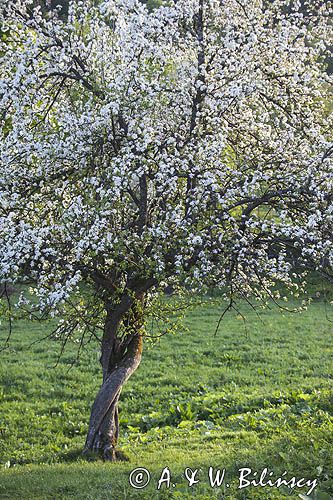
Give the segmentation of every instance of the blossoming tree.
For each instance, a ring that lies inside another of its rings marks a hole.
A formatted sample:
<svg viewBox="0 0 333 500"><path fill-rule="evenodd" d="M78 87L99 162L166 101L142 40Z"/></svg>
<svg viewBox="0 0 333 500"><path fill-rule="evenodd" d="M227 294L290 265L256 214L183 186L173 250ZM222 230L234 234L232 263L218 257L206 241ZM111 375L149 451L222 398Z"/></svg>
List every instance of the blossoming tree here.
<svg viewBox="0 0 333 500"><path fill-rule="evenodd" d="M0 175L0 280L3 284L28 283L32 286L28 295L22 294L17 305L31 316L60 318L55 333L64 343L72 338L100 340L103 381L92 408L85 450L95 450L106 459L115 460L118 435L118 402L122 386L140 364L147 313L152 298L159 295L166 283L192 290L213 287L223 289L232 303L236 296L264 298L275 294L274 284L281 282L292 287L304 270L317 269L329 276L332 263L332 122L325 95L333 79L322 70L323 50L330 44L329 3L312 2L313 9L304 18L297 1L225 0L177 0L150 11L137 0L71 1L66 19L54 10L45 15L28 0L14 0L2 7L0 86L1 114Z"/></svg>

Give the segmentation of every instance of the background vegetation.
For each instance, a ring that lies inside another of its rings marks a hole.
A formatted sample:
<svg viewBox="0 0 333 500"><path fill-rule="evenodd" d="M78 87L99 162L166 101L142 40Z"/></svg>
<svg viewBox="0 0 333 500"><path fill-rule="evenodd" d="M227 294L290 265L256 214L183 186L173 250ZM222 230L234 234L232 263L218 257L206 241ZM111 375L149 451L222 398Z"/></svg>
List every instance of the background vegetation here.
<svg viewBox="0 0 333 500"><path fill-rule="evenodd" d="M332 392L332 325L329 320L330 308L319 294L313 291L313 303L307 312L301 314L283 313L275 308L265 311L259 319L254 311L244 304L241 311L247 318L245 324L240 314L230 313L225 317L218 335L214 337L214 330L222 308L217 299L206 299L184 320L189 331L162 337L156 346L145 351L143 364L126 386L120 403L121 433L120 447L130 456L130 462L107 464L83 461L80 455L87 429L91 401L100 383L97 345L90 344L83 352L80 362L73 365L78 347L71 344L56 368L59 346L56 342L46 341L30 345L33 341L46 335L51 326L22 322L15 325L10 349L1 353L0 456L0 499L41 499L180 498L277 499L289 498L289 490L253 488L237 491L238 468L247 466L259 471L267 465L276 476L286 470L290 476L318 478L317 500L328 500L333 493L332 464L333 409ZM152 475L151 484L144 490L134 490L128 483L129 471L139 466L148 468ZM226 469L230 488L211 489L206 478L209 465ZM170 466L174 488L156 491L157 480L164 466ZM186 466L200 469L201 483L189 489L182 473ZM2 340L7 334L7 327L4 323L0 326ZM298 499L299 491L290 496Z"/></svg>

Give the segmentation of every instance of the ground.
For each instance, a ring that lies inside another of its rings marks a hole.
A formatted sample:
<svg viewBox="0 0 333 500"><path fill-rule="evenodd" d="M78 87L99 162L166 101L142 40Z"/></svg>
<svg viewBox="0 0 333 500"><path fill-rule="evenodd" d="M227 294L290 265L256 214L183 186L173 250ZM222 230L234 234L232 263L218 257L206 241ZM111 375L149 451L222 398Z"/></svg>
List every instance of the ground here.
<svg viewBox="0 0 333 500"><path fill-rule="evenodd" d="M79 363L71 367L77 347L70 344L59 364L54 368L60 347L56 342L48 340L28 346L35 340L45 335L50 327L34 323L20 322L15 325L10 348L0 354L0 498L9 500L80 499L163 499L170 498L191 499L275 499L300 498L299 494L306 494L308 488L296 489L291 494L287 488L251 487L238 490L239 469L246 466L259 473L266 467L277 477L287 470L287 477L318 479L319 484L311 498L326 500L333 496L333 480L330 474L333 470L332 331L330 306L320 298L316 298L308 311L302 314L282 313L274 307L258 315L244 304L242 310L247 317L245 325L240 314L231 313L225 317L218 334L214 336L215 325L222 309L217 300L212 303L208 300L188 314L186 320L187 332L163 336L157 345L146 348L141 366L125 387L120 402L121 448L131 461L113 464L83 461L80 454L87 429L90 407L100 381L97 344L91 344L84 352ZM135 490L129 483L129 472L138 467L148 468L151 476L149 487ZM220 488L211 488L208 478L208 467L226 469L226 479ZM183 472L186 467L197 469L200 482L190 488ZM158 481L164 467L169 467L171 474L170 489L164 484L157 490ZM4 321L0 327L2 340L8 334Z"/></svg>

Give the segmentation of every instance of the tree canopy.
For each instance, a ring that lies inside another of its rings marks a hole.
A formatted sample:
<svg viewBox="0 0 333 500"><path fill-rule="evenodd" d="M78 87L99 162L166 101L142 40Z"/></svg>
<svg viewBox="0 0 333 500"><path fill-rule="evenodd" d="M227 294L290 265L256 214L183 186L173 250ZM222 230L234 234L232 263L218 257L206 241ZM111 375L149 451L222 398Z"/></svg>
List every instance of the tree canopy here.
<svg viewBox="0 0 333 500"><path fill-rule="evenodd" d="M36 299L22 295L20 305L32 314L59 315L61 328L70 335L82 324L94 334L96 328L108 329L107 324L124 328L129 339L142 329L142 322L133 321L140 300L144 310L148 293L157 292L167 284L200 291L211 287L223 289L230 296L278 297L276 282L298 287L305 271L315 269L331 277L332 257L332 118L327 105L326 91L333 79L322 70L323 52L330 42L329 6L319 1L307 16L302 15L299 2L230 0L178 0L151 10L137 0L70 1L67 16L60 16L55 8L46 16L28 0L8 1L3 10L0 75L1 123L0 165L0 274L2 283L30 282Z"/></svg>
<svg viewBox="0 0 333 500"><path fill-rule="evenodd" d="M264 11L259 1L241 10L237 2L178 2L150 13L138 2L125 2L104 2L99 8L83 2L72 3L67 23L53 15L48 21L29 9L29 2L8 3L8 34L2 44L2 108L1 183L2 234L1 261L3 278L28 277L37 283L42 303L57 306L83 278L94 282L105 279L115 284L138 280L156 282L171 278L182 283L217 286L230 282L245 291L289 276L288 248L298 248L299 263L312 267L331 262L329 209L331 205L330 120L325 109L326 76L318 66L318 52L328 35L323 6L310 24L296 9L286 18L280 9L282 2L274 2Z"/></svg>

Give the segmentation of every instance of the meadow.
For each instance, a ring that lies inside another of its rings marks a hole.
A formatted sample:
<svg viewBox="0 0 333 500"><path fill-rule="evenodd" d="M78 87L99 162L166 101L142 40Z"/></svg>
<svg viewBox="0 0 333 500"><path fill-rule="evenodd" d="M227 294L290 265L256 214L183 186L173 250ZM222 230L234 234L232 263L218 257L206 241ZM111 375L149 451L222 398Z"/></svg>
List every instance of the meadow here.
<svg viewBox="0 0 333 500"><path fill-rule="evenodd" d="M0 498L9 500L80 499L192 499L266 499L309 498L327 500L333 496L333 469L332 328L330 307L320 297L315 299L307 311L300 314L282 312L274 307L260 313L260 317L244 303L241 311L246 317L246 323L236 311L226 315L216 336L214 330L223 306L216 300L206 300L186 315L185 322L187 329L174 335L164 335L155 346L145 348L141 366L126 385L120 401L121 449L129 457L129 461L114 463L84 460L80 454L85 440L91 403L100 383L98 344L90 344L83 352L79 361L75 363L77 345L69 345L56 367L60 347L56 341L46 340L30 345L34 341L45 336L51 325L20 321L15 324L9 349L0 353ZM287 477L309 478L318 480L317 488L307 497L307 488L259 487L238 488L239 469L244 467L257 471L267 468L277 477L287 470ZM138 466L150 470L151 479L147 488L135 489L129 483L129 473ZM209 466L226 470L226 479L220 487L211 488L207 473ZM170 489L164 484L157 490L158 481L165 466L170 468L171 476ZM198 470L196 478L201 481L190 487L184 473L186 467ZM7 336L7 324L1 322L1 341Z"/></svg>

